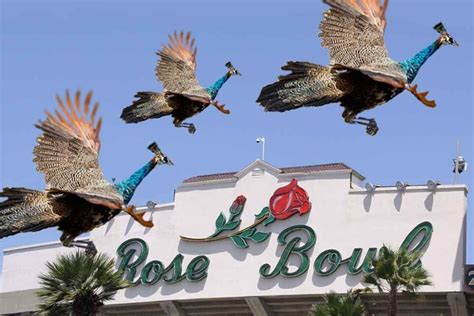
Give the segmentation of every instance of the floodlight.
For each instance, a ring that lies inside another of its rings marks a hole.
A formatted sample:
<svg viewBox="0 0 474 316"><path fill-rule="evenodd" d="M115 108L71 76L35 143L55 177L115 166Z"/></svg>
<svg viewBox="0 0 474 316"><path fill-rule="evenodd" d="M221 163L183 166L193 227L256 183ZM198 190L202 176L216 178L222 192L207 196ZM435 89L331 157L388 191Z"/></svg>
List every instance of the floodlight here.
<svg viewBox="0 0 474 316"><path fill-rule="evenodd" d="M378 186L379 187L381 186L379 185L378 185L370 183L366 183L365 187L368 193L373 194Z"/></svg>
<svg viewBox="0 0 474 316"><path fill-rule="evenodd" d="M427 186L429 190L434 191L436 190L438 185L440 185L440 182L437 180L428 180L427 182Z"/></svg>
<svg viewBox="0 0 474 316"><path fill-rule="evenodd" d="M148 201L146 204L148 210L154 210L157 205L157 203L153 201L149 200L151 201Z"/></svg>
<svg viewBox="0 0 474 316"><path fill-rule="evenodd" d="M397 181L395 185L398 192L404 192L409 185L407 182Z"/></svg>

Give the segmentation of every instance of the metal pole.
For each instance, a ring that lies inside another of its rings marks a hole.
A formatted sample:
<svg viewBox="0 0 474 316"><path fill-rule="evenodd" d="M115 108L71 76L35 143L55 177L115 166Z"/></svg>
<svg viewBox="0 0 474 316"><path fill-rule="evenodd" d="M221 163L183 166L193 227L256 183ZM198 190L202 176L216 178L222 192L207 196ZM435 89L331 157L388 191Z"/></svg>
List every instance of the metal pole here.
<svg viewBox="0 0 474 316"><path fill-rule="evenodd" d="M459 183L458 182L458 178L459 174L458 169L459 165L460 147L460 141L457 141L457 145L455 163L454 183L455 184Z"/></svg>

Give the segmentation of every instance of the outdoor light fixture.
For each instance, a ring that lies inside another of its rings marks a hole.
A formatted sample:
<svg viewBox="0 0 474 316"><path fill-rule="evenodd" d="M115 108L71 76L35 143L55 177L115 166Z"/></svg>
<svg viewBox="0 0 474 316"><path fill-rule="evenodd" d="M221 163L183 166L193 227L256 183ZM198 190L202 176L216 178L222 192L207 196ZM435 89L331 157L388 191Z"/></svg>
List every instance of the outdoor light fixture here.
<svg viewBox="0 0 474 316"><path fill-rule="evenodd" d="M456 157L458 158L453 159L453 173L456 173L456 169L458 174L459 174L467 170L467 163L465 159L461 156Z"/></svg>
<svg viewBox="0 0 474 316"><path fill-rule="evenodd" d="M147 202L146 205L147 209L151 211L152 210L154 210L155 206L156 208L157 203L153 201L152 202L151 200Z"/></svg>
<svg viewBox="0 0 474 316"><path fill-rule="evenodd" d="M440 182L437 180L429 180L428 179L427 184L428 189L434 192L436 189L439 184L440 186Z"/></svg>
<svg viewBox="0 0 474 316"><path fill-rule="evenodd" d="M379 187L381 186L379 185L378 185L370 183L366 183L365 187L368 193L373 194L378 186Z"/></svg>
<svg viewBox="0 0 474 316"><path fill-rule="evenodd" d="M395 185L398 192L404 192L409 185L407 182L405 182L397 181Z"/></svg>
<svg viewBox="0 0 474 316"><path fill-rule="evenodd" d="M256 143L261 143L262 145L262 153L261 160L264 160L265 156L265 137L260 137L256 138Z"/></svg>

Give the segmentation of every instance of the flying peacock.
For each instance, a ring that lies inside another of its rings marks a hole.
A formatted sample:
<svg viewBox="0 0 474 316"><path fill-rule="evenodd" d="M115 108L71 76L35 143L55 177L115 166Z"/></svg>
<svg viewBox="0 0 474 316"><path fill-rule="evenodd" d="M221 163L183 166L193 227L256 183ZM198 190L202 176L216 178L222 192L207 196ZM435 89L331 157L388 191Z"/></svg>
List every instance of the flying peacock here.
<svg viewBox="0 0 474 316"><path fill-rule="evenodd" d="M81 108L80 91L76 92L73 101L67 91L65 102L57 95L58 108L53 115L46 111L47 117L45 121L39 121L35 126L43 132L38 138L33 152L37 170L45 175L46 189L41 191L24 188L4 188L0 195L6 199L0 203L0 238L23 232L31 232L57 226L62 233L60 239L64 246L75 246L94 251L93 242L75 241L76 237L106 223L123 210L130 214L133 218L145 227L152 227L153 223L143 218L144 213L136 213L134 206L127 206L139 184L158 164L172 164L154 142L148 147L154 154L153 158L141 168L135 172L126 180L113 184L106 181L99 165L98 158L100 146L99 134L101 125L101 119L95 120L98 107L98 102L91 109L92 92L87 93Z"/></svg>
<svg viewBox="0 0 474 316"><path fill-rule="evenodd" d="M291 61L281 69L291 71L288 75L280 76L278 81L263 88L257 101L268 111L282 112L302 107L317 106L339 102L344 109L342 116L346 123L365 125L368 135L375 135L379 129L375 120L356 116L360 113L386 102L405 90L410 91L427 107L435 107L437 103L426 99L427 92L417 92L417 85L411 85L421 67L431 55L443 45L459 45L448 33L442 23L438 23L434 28L440 35L435 41L412 57L402 62L395 62L389 56L384 44L384 32L387 22L385 16L388 0L381 3L377 0L322 0L331 7L325 14L320 26L320 36L323 46L329 49L330 57L330 66L323 66L307 62Z"/></svg>
<svg viewBox="0 0 474 316"><path fill-rule="evenodd" d="M221 105L215 99L222 86L231 76L240 74L230 61L225 64L228 69L225 75L220 78L208 88L202 87L196 78L196 48L194 48L195 39L191 37L190 31L186 35L182 32L178 35L175 31L174 36L169 35L169 46L163 45L163 49L157 52L159 59L155 71L157 79L162 82L164 89L162 93L150 92L138 92L135 96L137 100L123 110L121 117L126 123L137 123L149 119L171 115L174 119L173 123L177 127L185 127L192 135L196 130L193 123L184 123L185 120L204 110L211 104L224 114L231 113Z"/></svg>

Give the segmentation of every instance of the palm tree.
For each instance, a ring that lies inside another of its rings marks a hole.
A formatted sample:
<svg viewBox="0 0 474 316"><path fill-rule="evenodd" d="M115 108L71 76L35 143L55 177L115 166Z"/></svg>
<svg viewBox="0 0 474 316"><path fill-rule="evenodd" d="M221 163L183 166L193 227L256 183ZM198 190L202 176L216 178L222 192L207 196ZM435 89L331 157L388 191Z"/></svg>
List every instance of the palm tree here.
<svg viewBox="0 0 474 316"><path fill-rule="evenodd" d="M39 276L41 287L37 294L41 302L39 305L39 313L45 315L63 315L86 316L95 315L104 302L112 300L118 290L123 289L129 286L129 282L123 279L123 273L114 269L115 264L113 259L104 254L88 255L81 251L60 256L54 262L47 262L47 272Z"/></svg>
<svg viewBox="0 0 474 316"><path fill-rule="evenodd" d="M360 293L367 290L357 290L353 291L351 288L345 295L339 295L333 292L331 292L325 295L325 303L321 304L317 304L313 305L312 309L309 314L311 316L342 316L340 315L349 316L360 316L364 315L365 309L359 298Z"/></svg>
<svg viewBox="0 0 474 316"><path fill-rule="evenodd" d="M376 287L381 292L388 292L389 296L389 302L386 313L390 316L395 316L397 313L397 293L401 290L406 293L411 294L416 294L420 287L426 285L432 285L429 274L422 266L419 260L420 252L409 252L403 249L396 251L384 245L380 250L377 259L373 260L374 271L370 274L366 274L363 279L363 282Z"/></svg>

